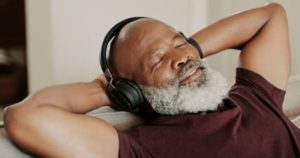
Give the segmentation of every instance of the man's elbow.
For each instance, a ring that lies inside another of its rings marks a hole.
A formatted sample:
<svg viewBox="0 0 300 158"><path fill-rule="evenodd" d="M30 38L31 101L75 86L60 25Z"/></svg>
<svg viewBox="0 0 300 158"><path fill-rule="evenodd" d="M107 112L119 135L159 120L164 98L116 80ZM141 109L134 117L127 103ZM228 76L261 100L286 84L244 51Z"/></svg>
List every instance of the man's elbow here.
<svg viewBox="0 0 300 158"><path fill-rule="evenodd" d="M282 5L278 3L270 3L269 5L272 9L273 10L273 14L281 14L285 16L286 16L286 11L283 5Z"/></svg>
<svg viewBox="0 0 300 158"><path fill-rule="evenodd" d="M11 134L16 132L14 132L16 129L16 125L14 128L14 125L18 123L15 122L19 119L16 118L17 114L16 113L16 109L13 107L9 106L5 108L3 112L4 127L6 131L8 134L9 135L13 135Z"/></svg>
<svg viewBox="0 0 300 158"><path fill-rule="evenodd" d="M24 127L24 124L22 123L26 122L26 114L23 110L22 108L14 106L10 106L4 109L4 118L3 116L4 122L4 126L5 130L8 135L12 140L16 140L16 139L20 138L22 131L22 127Z"/></svg>

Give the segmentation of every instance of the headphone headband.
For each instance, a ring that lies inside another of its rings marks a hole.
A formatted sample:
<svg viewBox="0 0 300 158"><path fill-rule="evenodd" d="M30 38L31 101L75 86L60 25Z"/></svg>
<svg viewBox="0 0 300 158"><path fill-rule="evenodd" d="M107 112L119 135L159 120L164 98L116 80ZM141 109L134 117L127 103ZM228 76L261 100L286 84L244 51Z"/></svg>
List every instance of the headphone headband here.
<svg viewBox="0 0 300 158"><path fill-rule="evenodd" d="M105 74L108 80L111 80L113 77L109 69L109 65L107 61L107 48L110 41L114 38L116 34L118 34L123 27L127 24L131 22L135 21L139 19L145 18L147 17L130 17L132 18L128 18L118 23L112 27L106 35L102 43L101 53L100 58L100 62L102 70Z"/></svg>

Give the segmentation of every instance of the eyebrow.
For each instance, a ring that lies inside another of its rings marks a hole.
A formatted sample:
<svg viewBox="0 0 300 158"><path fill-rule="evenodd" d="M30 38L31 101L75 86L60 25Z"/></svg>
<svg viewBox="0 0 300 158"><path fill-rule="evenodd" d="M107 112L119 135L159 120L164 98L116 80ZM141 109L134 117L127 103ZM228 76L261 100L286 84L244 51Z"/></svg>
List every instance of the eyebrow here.
<svg viewBox="0 0 300 158"><path fill-rule="evenodd" d="M175 35L172 37L171 41L173 41L179 38L183 38L182 37L186 39L186 37L181 31L177 31ZM151 51L151 52L149 56L153 56L157 50L161 49L160 48L156 48L152 50Z"/></svg>
<svg viewBox="0 0 300 158"><path fill-rule="evenodd" d="M182 32L178 31L178 33L177 31L175 35L172 39L172 41L178 38L184 37L185 38L184 34Z"/></svg>

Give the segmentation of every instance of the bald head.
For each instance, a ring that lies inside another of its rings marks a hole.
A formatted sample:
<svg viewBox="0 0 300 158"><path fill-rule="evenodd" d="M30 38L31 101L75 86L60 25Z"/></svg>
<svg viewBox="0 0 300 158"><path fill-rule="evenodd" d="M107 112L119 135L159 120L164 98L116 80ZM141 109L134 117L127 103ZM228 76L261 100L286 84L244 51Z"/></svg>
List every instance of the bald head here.
<svg viewBox="0 0 300 158"><path fill-rule="evenodd" d="M141 66L138 62L140 58L143 58L143 54L147 51L151 44L153 45L154 40L159 40L157 39L163 37L155 37L153 36L159 33L161 29L166 30L174 30L174 29L160 21L153 19L148 18L144 18L132 22L123 27L114 40L111 49L110 59L113 66L115 70L117 76L130 79L134 79L135 73L137 66Z"/></svg>
<svg viewBox="0 0 300 158"><path fill-rule="evenodd" d="M180 66L190 60L198 60L199 58L197 51L187 43L186 39L173 28L161 21L149 18L143 18L129 23L122 28L113 41L111 48L110 58L109 58L111 67L114 68L114 75L123 78L129 79L141 84L150 85L158 85L175 79L180 71Z"/></svg>

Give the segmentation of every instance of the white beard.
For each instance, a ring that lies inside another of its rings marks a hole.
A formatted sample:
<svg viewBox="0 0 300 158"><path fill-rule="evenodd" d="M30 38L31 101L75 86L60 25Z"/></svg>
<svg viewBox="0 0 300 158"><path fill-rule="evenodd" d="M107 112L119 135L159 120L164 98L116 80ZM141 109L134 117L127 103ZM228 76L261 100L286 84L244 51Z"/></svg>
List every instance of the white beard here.
<svg viewBox="0 0 300 158"><path fill-rule="evenodd" d="M155 111L160 114L171 115L177 115L181 114L205 112L210 111L214 111L218 109L219 105L222 101L227 95L228 89L228 84L226 80L219 71L217 72L209 68L207 64L204 64L205 69L202 71L202 75L206 75L204 80L194 81L195 82L188 86L179 86L179 84L165 86L163 87L152 87L141 85L139 85L146 99L150 104Z"/></svg>

